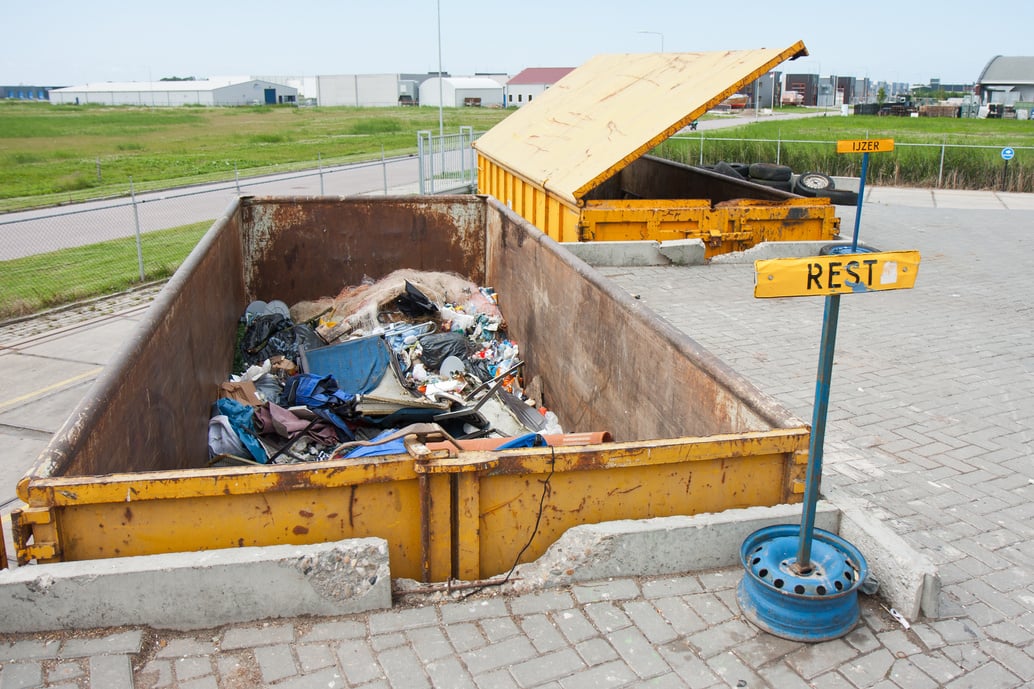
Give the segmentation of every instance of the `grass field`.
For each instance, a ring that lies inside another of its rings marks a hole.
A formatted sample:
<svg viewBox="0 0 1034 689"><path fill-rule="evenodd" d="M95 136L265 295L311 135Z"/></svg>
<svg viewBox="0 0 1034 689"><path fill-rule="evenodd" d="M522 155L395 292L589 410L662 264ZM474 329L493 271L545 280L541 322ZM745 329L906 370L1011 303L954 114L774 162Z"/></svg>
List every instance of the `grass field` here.
<svg viewBox="0 0 1034 689"><path fill-rule="evenodd" d="M303 108L283 106L146 108L90 106L56 106L45 103L0 102L0 211L127 193L131 178L136 191L224 179L265 172L317 167L318 159L327 164L371 159L415 152L417 130L439 131L437 108ZM486 131L508 114L506 110L483 108L452 108L442 111L445 133L457 133L459 126L471 126L476 131Z"/></svg>
<svg viewBox="0 0 1034 689"><path fill-rule="evenodd" d="M1008 191L1034 192L1034 120L922 118L832 115L791 120L760 120L737 127L694 133L665 142L654 151L660 156L691 164L699 164L702 136L704 162L779 162L789 166L796 172L817 171L836 176L859 176L861 155L837 155L834 142L847 139L888 138L895 140L895 151L870 156L868 181L875 184L921 187L936 187L939 180L941 188L1000 189L1005 165L1000 155L1002 147L1013 147L1017 152L1008 169Z"/></svg>

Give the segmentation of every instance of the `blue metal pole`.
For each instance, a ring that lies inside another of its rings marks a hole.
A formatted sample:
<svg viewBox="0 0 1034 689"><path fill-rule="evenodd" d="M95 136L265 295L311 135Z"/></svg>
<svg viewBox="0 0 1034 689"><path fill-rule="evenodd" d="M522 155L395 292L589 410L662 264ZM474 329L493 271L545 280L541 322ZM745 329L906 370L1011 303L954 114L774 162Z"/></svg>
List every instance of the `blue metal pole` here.
<svg viewBox="0 0 1034 689"><path fill-rule="evenodd" d="M857 201L856 214L854 226L854 232L852 244L852 251L857 250L860 223L867 172L869 157L869 152L863 153L859 190Z"/></svg>
<svg viewBox="0 0 1034 689"><path fill-rule="evenodd" d="M811 572L811 550L822 469L824 439L829 401L840 301L840 295L835 294L826 297L815 396L806 480L799 549L797 559L797 570L801 573Z"/></svg>

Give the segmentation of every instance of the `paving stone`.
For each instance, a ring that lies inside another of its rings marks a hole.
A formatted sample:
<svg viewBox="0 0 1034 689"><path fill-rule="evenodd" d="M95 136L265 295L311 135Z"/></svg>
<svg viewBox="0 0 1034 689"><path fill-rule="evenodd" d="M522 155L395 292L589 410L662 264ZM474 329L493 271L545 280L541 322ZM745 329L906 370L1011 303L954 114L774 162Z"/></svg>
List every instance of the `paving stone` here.
<svg viewBox="0 0 1034 689"><path fill-rule="evenodd" d="M351 685L359 685L380 678L384 676L373 651L369 644L363 640L346 640L339 644L335 651L346 679Z"/></svg>
<svg viewBox="0 0 1034 689"><path fill-rule="evenodd" d="M47 672L47 683L53 683L82 677L88 673L81 662L69 661L71 662L60 662Z"/></svg>
<svg viewBox="0 0 1034 689"><path fill-rule="evenodd" d="M367 634L366 624L356 621L341 621L337 622L331 622L317 623L300 638L301 642L328 641L362 638Z"/></svg>
<svg viewBox="0 0 1034 689"><path fill-rule="evenodd" d="M681 577L649 580L642 582L641 587L643 598L649 600L704 592L703 588L698 578L691 576L679 576Z"/></svg>
<svg viewBox="0 0 1034 689"><path fill-rule="evenodd" d="M483 620L479 624L490 644L521 634L521 630L515 622L509 617L499 617Z"/></svg>
<svg viewBox="0 0 1034 689"><path fill-rule="evenodd" d="M372 649L376 652L379 652L404 645L407 640L405 635L399 631L371 636L368 640Z"/></svg>
<svg viewBox="0 0 1034 689"><path fill-rule="evenodd" d="M463 653L484 647L487 643L486 639L476 624L468 623L463 623L461 624L452 624L446 625L445 630L450 642L455 650L459 653Z"/></svg>
<svg viewBox="0 0 1034 689"><path fill-rule="evenodd" d="M447 625L457 623L483 620L504 617L509 615L505 602L502 598L495 598L482 600L474 600L464 603L450 603L441 607L441 618L443 623Z"/></svg>
<svg viewBox="0 0 1034 689"><path fill-rule="evenodd" d="M599 632L588 619L580 609L558 611L552 614L552 618L558 628L569 642L575 643L598 636Z"/></svg>
<svg viewBox="0 0 1034 689"><path fill-rule="evenodd" d="M547 615L543 614L527 616L521 622L521 630L531 641L539 653L547 653L567 646L566 640Z"/></svg>
<svg viewBox="0 0 1034 689"><path fill-rule="evenodd" d="M446 687L458 689L476 689L480 685L475 684L473 678L459 660L453 656L448 656L425 664L424 666L432 687Z"/></svg>
<svg viewBox="0 0 1034 689"><path fill-rule="evenodd" d="M601 638L593 638L581 642L575 645L575 649L586 664L590 667L612 661L618 658L618 653L614 649L609 642Z"/></svg>
<svg viewBox="0 0 1034 689"><path fill-rule="evenodd" d="M785 663L780 662L769 665L759 667L757 671L760 677L766 682L768 687L775 689L812 689L812 685L804 680Z"/></svg>
<svg viewBox="0 0 1034 689"><path fill-rule="evenodd" d="M581 585L572 587L572 592L576 600L581 604L603 601L618 601L638 598L641 594L638 584L634 580L628 579L616 579Z"/></svg>
<svg viewBox="0 0 1034 689"><path fill-rule="evenodd" d="M864 655L854 658L838 667L838 672L846 677L856 687L868 688L883 680L894 663L895 659L893 655L885 649L881 648Z"/></svg>
<svg viewBox="0 0 1034 689"><path fill-rule="evenodd" d="M617 631L607 636L611 645L630 668L641 678L647 678L666 673L671 669L649 641L636 627L629 627Z"/></svg>
<svg viewBox="0 0 1034 689"><path fill-rule="evenodd" d="M337 661L336 657L329 644L315 643L294 645L294 649L297 656L300 669L302 673L308 673L328 667L334 666Z"/></svg>
<svg viewBox="0 0 1034 689"><path fill-rule="evenodd" d="M594 667L558 681L563 689L607 689L611 687L621 687L637 679L635 673L620 661L613 662Z"/></svg>
<svg viewBox="0 0 1034 689"><path fill-rule="evenodd" d="M729 607L717 596L713 593L698 594L683 596L682 600L708 625L717 625L732 619L735 615Z"/></svg>
<svg viewBox="0 0 1034 689"><path fill-rule="evenodd" d="M952 681L946 685L946 689L1008 689L1019 686L1021 679L995 661L991 661Z"/></svg>
<svg viewBox="0 0 1034 689"><path fill-rule="evenodd" d="M251 648L268 645L273 645L293 642L295 638L294 630L290 625L279 624L273 625L233 627L227 630L219 643L220 650L231 650Z"/></svg>
<svg viewBox="0 0 1034 689"><path fill-rule="evenodd" d="M393 687L405 687L415 689L432 686L424 671L422 663L412 650L405 647L389 649L377 655L378 659L388 681Z"/></svg>
<svg viewBox="0 0 1034 689"><path fill-rule="evenodd" d="M680 639L661 646L658 650L664 660L683 680L690 689L704 689L718 683L720 679L685 641Z"/></svg>
<svg viewBox="0 0 1034 689"><path fill-rule="evenodd" d="M907 689L936 689L941 686L916 666L908 660L897 660L893 663L887 677L894 682L897 686Z"/></svg>
<svg viewBox="0 0 1034 689"><path fill-rule="evenodd" d="M142 633L139 629L128 631L94 639L68 639L61 645L60 657L65 658L88 657L106 654L134 654L140 651L142 640Z"/></svg>
<svg viewBox="0 0 1034 689"><path fill-rule="evenodd" d="M279 682L275 685L276 689L345 689L348 685L345 680L335 668L328 668L305 676L295 677ZM369 689L374 689L378 686L387 688L386 684L368 684L363 686Z"/></svg>
<svg viewBox="0 0 1034 689"><path fill-rule="evenodd" d="M422 662L427 663L452 655L454 651L453 646L440 628L436 627L429 627L406 631L406 636L412 648Z"/></svg>
<svg viewBox="0 0 1034 689"><path fill-rule="evenodd" d="M24 661L5 663L0 670L0 686L4 689L27 689L40 686L43 680L42 666L38 662Z"/></svg>
<svg viewBox="0 0 1034 689"><path fill-rule="evenodd" d="M215 677L211 676L206 676L182 682L178 684L178 689L219 689L218 683Z"/></svg>
<svg viewBox="0 0 1034 689"><path fill-rule="evenodd" d="M761 686L762 680L753 669L744 664L733 652L724 652L706 659L707 666L730 687L742 687Z"/></svg>
<svg viewBox="0 0 1034 689"><path fill-rule="evenodd" d="M765 633L760 633L752 638L737 644L731 649L746 663L752 667L758 668L768 664L775 660L780 659L801 648L802 644Z"/></svg>
<svg viewBox="0 0 1034 689"><path fill-rule="evenodd" d="M474 676L475 685L480 689L520 689L517 683L508 670L504 668Z"/></svg>
<svg viewBox="0 0 1034 689"><path fill-rule="evenodd" d="M656 599L653 602L654 606L679 635L691 635L706 628L707 624L681 597Z"/></svg>
<svg viewBox="0 0 1034 689"><path fill-rule="evenodd" d="M889 631L878 633L877 639L881 645L889 651L897 658L903 658L918 653L922 652L923 649L913 642L909 635L903 630L895 629Z"/></svg>
<svg viewBox="0 0 1034 689"><path fill-rule="evenodd" d="M257 648L253 651L263 679L267 683L275 682L299 674L291 646L284 644Z"/></svg>
<svg viewBox="0 0 1034 689"><path fill-rule="evenodd" d="M909 656L909 661L933 679L940 687L944 685L963 674L963 669L958 664L944 656L940 651L926 653Z"/></svg>
<svg viewBox="0 0 1034 689"><path fill-rule="evenodd" d="M176 679L182 681L191 679L206 675L212 674L213 670L212 663L210 657L204 656L191 656L176 659L173 664Z"/></svg>
<svg viewBox="0 0 1034 689"><path fill-rule="evenodd" d="M564 610L573 608L575 603L573 596L569 593L562 591L545 591L529 594L525 594L512 599L509 603L511 613L518 616Z"/></svg>
<svg viewBox="0 0 1034 689"><path fill-rule="evenodd" d="M836 668L858 655L858 651L845 642L838 639L817 644L809 644L787 656L787 661L793 669L805 679L811 679Z"/></svg>
<svg viewBox="0 0 1034 689"><path fill-rule="evenodd" d="M204 640L192 638L180 638L178 639L172 639L156 653L155 658L178 658L188 656L210 655L215 653L217 649L214 643L210 640Z"/></svg>
<svg viewBox="0 0 1034 689"><path fill-rule="evenodd" d="M476 675L500 668L509 666L537 656L537 651L528 639L522 637L518 637L462 654L461 658L471 672Z"/></svg>
<svg viewBox="0 0 1034 689"><path fill-rule="evenodd" d="M561 650L543 655L514 665L510 668L510 672L520 687L535 687L573 674L587 666L573 649L566 648Z"/></svg>
<svg viewBox="0 0 1034 689"><path fill-rule="evenodd" d="M687 637L688 641L697 648L701 656L706 659L738 646L755 637L759 633L756 629L747 623L737 619L733 619Z"/></svg>
<svg viewBox="0 0 1034 689"><path fill-rule="evenodd" d="M369 615L369 629L371 634L382 634L392 632L398 632L419 627L438 625L438 617L437 610L432 606L421 608L411 608L388 612L380 612Z"/></svg>
<svg viewBox="0 0 1034 689"><path fill-rule="evenodd" d="M649 601L629 601L624 603L622 607L631 620L634 626L648 638L651 643L656 644L666 643L680 636Z"/></svg>
<svg viewBox="0 0 1034 689"><path fill-rule="evenodd" d="M592 603L585 606L584 610L586 614L599 631L608 634L619 629L627 627L631 625L631 621L621 609L609 602L601 602L599 603Z"/></svg>
<svg viewBox="0 0 1034 689"><path fill-rule="evenodd" d="M107 689L133 689L134 685L131 661L129 655L99 655L90 658L89 668L90 678L90 686L95 687L103 687Z"/></svg>
<svg viewBox="0 0 1034 689"><path fill-rule="evenodd" d="M52 658L56 658L62 643L57 640L21 640L16 642L0 642L0 662Z"/></svg>

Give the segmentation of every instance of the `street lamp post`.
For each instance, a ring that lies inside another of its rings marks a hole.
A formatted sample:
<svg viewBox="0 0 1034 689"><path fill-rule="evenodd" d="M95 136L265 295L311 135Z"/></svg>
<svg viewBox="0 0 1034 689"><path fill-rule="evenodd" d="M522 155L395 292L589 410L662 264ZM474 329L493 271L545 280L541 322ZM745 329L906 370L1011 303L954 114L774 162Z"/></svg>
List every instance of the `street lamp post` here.
<svg viewBox="0 0 1034 689"><path fill-rule="evenodd" d="M651 34L659 36L660 40L660 48L661 48L660 52L664 53L664 34L660 32L654 31L640 31L637 33L644 34Z"/></svg>

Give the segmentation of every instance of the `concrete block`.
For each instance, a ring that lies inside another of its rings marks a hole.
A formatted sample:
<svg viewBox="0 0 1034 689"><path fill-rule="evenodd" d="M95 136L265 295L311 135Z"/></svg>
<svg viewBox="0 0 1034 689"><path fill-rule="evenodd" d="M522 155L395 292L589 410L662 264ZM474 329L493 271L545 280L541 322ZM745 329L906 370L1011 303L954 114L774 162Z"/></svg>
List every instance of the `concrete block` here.
<svg viewBox="0 0 1034 689"><path fill-rule="evenodd" d="M387 542L376 537L300 546L282 545L168 554L27 566L0 572L0 633L10 633L126 625L141 625L180 630L208 628L226 624L271 618L310 615L343 615L390 607L392 601Z"/></svg>
<svg viewBox="0 0 1034 689"><path fill-rule="evenodd" d="M938 604L940 581L936 567L932 561L907 544L902 537L878 520L870 516L871 506L864 500L834 493L827 497L841 510L840 536L858 548L865 558L871 575L880 582L879 595L889 602L891 606L912 622L922 615L932 618L939 617Z"/></svg>
<svg viewBox="0 0 1034 689"><path fill-rule="evenodd" d="M710 263L721 264L751 264L757 260L784 258L797 258L818 255L821 247L834 242L828 241L802 241L798 242L784 241L782 242L763 242L741 252L733 252L712 257Z"/></svg>
<svg viewBox="0 0 1034 689"><path fill-rule="evenodd" d="M739 548L748 535L760 528L778 524L800 523L802 505L779 505L771 507L753 507L716 513L637 520L623 520L572 527L537 560L517 568L512 590L519 592L615 577L664 575L736 566L739 562ZM816 527L837 533L840 511L820 500L816 513Z"/></svg>
<svg viewBox="0 0 1034 689"><path fill-rule="evenodd" d="M707 263L705 255L706 250L703 241L699 239L684 239L682 240L673 240L661 242L659 246L659 252L673 264L682 266L703 265Z"/></svg>
<svg viewBox="0 0 1034 689"><path fill-rule="evenodd" d="M660 243L652 240L642 241L563 242L562 246L573 254L592 266L625 267L660 266L669 265L670 261L660 252Z"/></svg>

